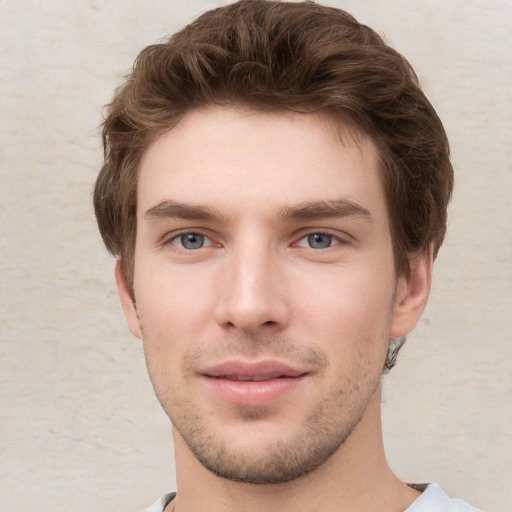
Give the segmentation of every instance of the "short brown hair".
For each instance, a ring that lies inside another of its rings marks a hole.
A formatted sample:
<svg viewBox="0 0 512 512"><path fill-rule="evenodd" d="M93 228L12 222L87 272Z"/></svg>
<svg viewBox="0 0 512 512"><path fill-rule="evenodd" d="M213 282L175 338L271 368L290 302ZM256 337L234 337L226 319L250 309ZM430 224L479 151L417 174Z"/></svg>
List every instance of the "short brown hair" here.
<svg viewBox="0 0 512 512"><path fill-rule="evenodd" d="M267 111L291 110L324 114L341 122L349 122L371 138L379 150L397 273L408 275L410 257L425 251L432 243L435 256L445 236L447 208L453 185L453 172L449 157L449 146L443 126L434 109L422 91L412 67L402 56L386 44L378 34L343 11L308 2L284 3L267 0L242 0L233 4L209 11L164 42L147 47L140 53L126 82L117 91L108 108L103 127L105 161L97 180L94 192L94 205L100 231L109 252L121 256L128 284L133 287L134 252L136 232L136 193L139 165L143 153L158 136L172 128L186 112L207 105L242 105Z"/></svg>

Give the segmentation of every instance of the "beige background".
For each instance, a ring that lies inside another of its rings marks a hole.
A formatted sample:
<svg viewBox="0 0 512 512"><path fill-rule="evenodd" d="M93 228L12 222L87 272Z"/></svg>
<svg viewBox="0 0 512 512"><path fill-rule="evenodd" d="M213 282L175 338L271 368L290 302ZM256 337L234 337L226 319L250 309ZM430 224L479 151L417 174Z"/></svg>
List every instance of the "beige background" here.
<svg viewBox="0 0 512 512"><path fill-rule="evenodd" d="M188 21L202 10L219 5L215 0L63 0L0 2L0 151L1 173L0 196L0 510L85 511L138 511L174 485L170 428L153 395L146 375L140 344L125 328L114 285L113 263L102 247L93 219L90 193L102 157L96 128L101 119L101 109L140 49ZM411 60L446 125L452 143L457 182L448 238L438 260L431 302L416 332L410 337L397 367L385 381L384 428L389 457L398 474L409 481L437 481L450 492L489 510L512 512L509 496L512 477L512 201L512 56L512 2L508 0L338 0L329 3L345 8L382 33Z"/></svg>

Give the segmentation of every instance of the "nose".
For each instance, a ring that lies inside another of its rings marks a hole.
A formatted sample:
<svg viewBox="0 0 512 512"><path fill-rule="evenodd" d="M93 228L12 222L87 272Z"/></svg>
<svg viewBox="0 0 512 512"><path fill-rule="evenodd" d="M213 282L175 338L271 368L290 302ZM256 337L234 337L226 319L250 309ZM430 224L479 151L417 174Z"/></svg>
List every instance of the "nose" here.
<svg viewBox="0 0 512 512"><path fill-rule="evenodd" d="M242 250L234 250L226 260L220 279L218 301L216 309L216 317L218 324L225 328L238 329L246 333L253 333L259 330L281 330L287 325L289 318L289 305L286 299L286 289L283 270L279 263L278 258L269 247L255 247L256 243L248 245Z"/></svg>

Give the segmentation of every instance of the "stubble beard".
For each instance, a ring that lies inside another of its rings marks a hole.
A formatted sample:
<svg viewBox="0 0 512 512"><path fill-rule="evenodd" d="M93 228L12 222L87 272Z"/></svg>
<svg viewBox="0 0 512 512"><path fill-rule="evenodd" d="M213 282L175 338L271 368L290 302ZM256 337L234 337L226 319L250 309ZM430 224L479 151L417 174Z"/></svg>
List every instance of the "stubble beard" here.
<svg viewBox="0 0 512 512"><path fill-rule="evenodd" d="M339 450L359 423L363 415L354 416L341 425L326 416L323 411L324 405L319 403L309 418L305 420L301 431L288 439L280 439L273 441L268 441L262 446L239 449L236 445L207 431L200 418L185 414L171 420L177 431L200 463L214 475L232 481L257 485L282 484L298 479L320 468Z"/></svg>
<svg viewBox="0 0 512 512"><path fill-rule="evenodd" d="M172 424L199 462L209 471L219 477L232 481L257 485L280 484L298 479L320 468L340 449L360 422L375 391L380 385L380 374L370 370L372 364L361 354L360 362L365 361L366 365L360 364L360 372L354 381L347 379L342 385L326 394L302 420L301 426L286 438L273 439L251 446L250 440L245 439L240 445L237 439L231 439L212 428L207 419L198 412L190 400L180 399L169 389L164 393L157 393L163 408L171 420ZM255 422L265 417L266 409L239 408L240 422ZM319 349L315 356L324 372L329 365L327 358ZM285 343L279 346L290 346Z"/></svg>

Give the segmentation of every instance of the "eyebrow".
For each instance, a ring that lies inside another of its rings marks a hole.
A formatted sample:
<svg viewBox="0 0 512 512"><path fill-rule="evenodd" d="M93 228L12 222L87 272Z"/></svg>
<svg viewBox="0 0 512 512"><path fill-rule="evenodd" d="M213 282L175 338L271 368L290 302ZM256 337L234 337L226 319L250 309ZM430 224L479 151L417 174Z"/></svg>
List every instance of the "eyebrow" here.
<svg viewBox="0 0 512 512"><path fill-rule="evenodd" d="M284 205L278 209L276 217L278 221L307 221L334 218L357 217L373 223L373 218L369 210L355 202L348 199L322 201L304 202L294 206ZM225 218L217 209L210 206L198 205L192 205L172 200L164 200L145 211L144 217L148 220L155 220L169 218L216 222L226 222Z"/></svg>
<svg viewBox="0 0 512 512"><path fill-rule="evenodd" d="M300 221L329 219L351 217L358 217L369 222L373 222L373 218L369 210L361 205L348 199L308 202L302 203L295 206L290 206L286 205L280 208L277 214L278 219L284 221L288 220L295 221Z"/></svg>
<svg viewBox="0 0 512 512"><path fill-rule="evenodd" d="M150 208L145 212L144 217L149 220L154 220L168 218L175 218L187 220L194 220L218 222L223 220L223 217L217 209L208 206L198 205L192 205L172 200L164 200Z"/></svg>

